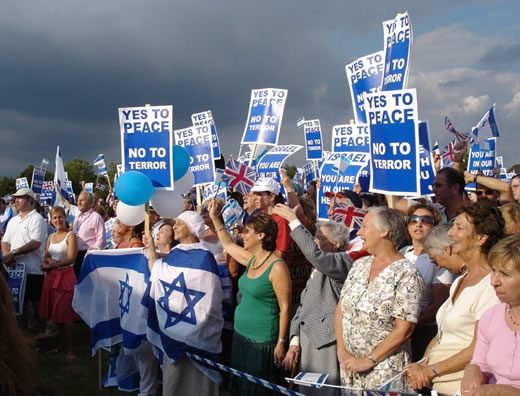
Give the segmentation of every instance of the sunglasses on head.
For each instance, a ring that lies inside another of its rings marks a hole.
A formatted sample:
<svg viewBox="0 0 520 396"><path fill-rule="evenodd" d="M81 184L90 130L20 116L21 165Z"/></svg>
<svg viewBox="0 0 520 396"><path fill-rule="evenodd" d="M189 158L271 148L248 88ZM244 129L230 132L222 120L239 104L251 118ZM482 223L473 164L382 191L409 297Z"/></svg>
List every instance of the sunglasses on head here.
<svg viewBox="0 0 520 396"><path fill-rule="evenodd" d="M477 196L481 196L482 194L489 195L489 196L494 195L494 191L489 189L485 190L479 190L475 191L475 192Z"/></svg>
<svg viewBox="0 0 520 396"><path fill-rule="evenodd" d="M420 220L422 223L431 224L433 225L435 220L433 216L423 215L422 216L418 215L413 215L409 217L408 222L410 224L414 223L418 223Z"/></svg>

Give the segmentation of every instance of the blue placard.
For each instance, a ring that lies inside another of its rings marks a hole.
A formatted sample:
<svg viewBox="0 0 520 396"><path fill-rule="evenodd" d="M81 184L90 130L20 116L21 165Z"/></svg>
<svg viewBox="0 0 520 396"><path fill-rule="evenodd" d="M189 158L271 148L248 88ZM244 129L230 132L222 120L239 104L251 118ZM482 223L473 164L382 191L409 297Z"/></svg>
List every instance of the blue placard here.
<svg viewBox="0 0 520 396"><path fill-rule="evenodd" d="M173 190L174 181L173 176L173 160L172 156L173 136L173 108L170 104L166 106L154 106L119 108L119 115L121 138L121 145L123 172L130 171L138 171L149 177L153 184L154 188L159 189Z"/></svg>
<svg viewBox="0 0 520 396"><path fill-rule="evenodd" d="M279 133L283 116L283 113L288 91L284 89L265 88L267 89L252 89L249 111L245 128L241 144L258 144L277 145Z"/></svg>
<svg viewBox="0 0 520 396"><path fill-rule="evenodd" d="M26 277L26 271L24 263L17 263L15 269L7 268L8 277L7 282L12 294L14 305L16 315L21 315L23 312L23 307L25 291Z"/></svg>
<svg viewBox="0 0 520 396"><path fill-rule="evenodd" d="M494 177L493 170L496 163L496 138L491 138L473 146L470 150L468 161L468 173L476 174L480 171L486 176ZM476 189L475 183L468 183L465 188L466 190L473 191Z"/></svg>
<svg viewBox="0 0 520 396"><path fill-rule="evenodd" d="M192 124L196 127L209 126L211 130L212 143L213 151L213 157L215 160L221 158L221 154L219 141L218 136L212 114L210 110L194 114L191 116L192 120Z"/></svg>
<svg viewBox="0 0 520 396"><path fill-rule="evenodd" d="M367 123L364 104L364 93L374 93L380 90L383 73L384 61L384 51L378 51L378 52L362 57L351 63L345 66L347 78L350 86L351 97L356 123Z"/></svg>
<svg viewBox="0 0 520 396"><path fill-rule="evenodd" d="M214 165L211 132L209 128L195 127L191 127L179 130L175 130L175 143L180 146L184 147L190 156L190 168L194 176L194 186L199 186L208 183L213 183L215 180L215 169Z"/></svg>
<svg viewBox="0 0 520 396"><path fill-rule="evenodd" d="M41 194L42 189L45 175L45 169L40 167L34 167L32 176L31 187L32 191L36 194Z"/></svg>
<svg viewBox="0 0 520 396"><path fill-rule="evenodd" d="M412 41L412 28L411 21L407 12L396 15L394 19L383 22L384 38L384 52L385 56L384 65L384 70L381 87L382 91L406 89L407 84L409 65L409 58Z"/></svg>
<svg viewBox="0 0 520 396"><path fill-rule="evenodd" d="M429 196L433 195L432 187L435 177L435 171L430 146L429 129L428 121L419 121L419 150L420 172L421 196Z"/></svg>
<svg viewBox="0 0 520 396"><path fill-rule="evenodd" d="M265 154L262 158L257 167L257 173L259 177L270 177L274 179L279 182L281 181L280 176L280 169L287 158L301 149L304 146L296 145L285 145L274 147Z"/></svg>
<svg viewBox="0 0 520 396"><path fill-rule="evenodd" d="M415 88L410 90L389 91L366 95L367 114L370 126L370 172L371 176L370 191L380 193L394 195L420 195L419 149L417 99Z"/></svg>
<svg viewBox="0 0 520 396"><path fill-rule="evenodd" d="M318 170L317 165L315 162L307 162L303 167L304 179L304 183L305 189L307 189L310 183L314 180L319 178Z"/></svg>
<svg viewBox="0 0 520 396"><path fill-rule="evenodd" d="M306 160L313 160L322 159L323 150L322 149L322 136L320 122L318 119L313 120L306 120L303 125L304 129L305 136L306 156Z"/></svg>

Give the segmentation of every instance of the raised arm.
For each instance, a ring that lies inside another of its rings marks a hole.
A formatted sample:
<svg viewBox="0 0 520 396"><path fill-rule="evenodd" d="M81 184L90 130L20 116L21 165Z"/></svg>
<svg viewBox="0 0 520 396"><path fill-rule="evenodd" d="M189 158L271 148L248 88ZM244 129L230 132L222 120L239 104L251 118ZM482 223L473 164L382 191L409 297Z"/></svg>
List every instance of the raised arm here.
<svg viewBox="0 0 520 396"><path fill-rule="evenodd" d="M483 186L496 191L500 192L500 200L503 201L515 202L512 192L510 184L508 182L492 177L476 174L472 174L466 170L464 173L464 177L466 184L471 183L477 183Z"/></svg>
<svg viewBox="0 0 520 396"><path fill-rule="evenodd" d="M211 219L215 227L217 235L223 247L229 255L241 264L245 266L253 256L252 254L243 248L234 243L231 237L225 228L221 220L214 201L210 201L208 208L208 212Z"/></svg>

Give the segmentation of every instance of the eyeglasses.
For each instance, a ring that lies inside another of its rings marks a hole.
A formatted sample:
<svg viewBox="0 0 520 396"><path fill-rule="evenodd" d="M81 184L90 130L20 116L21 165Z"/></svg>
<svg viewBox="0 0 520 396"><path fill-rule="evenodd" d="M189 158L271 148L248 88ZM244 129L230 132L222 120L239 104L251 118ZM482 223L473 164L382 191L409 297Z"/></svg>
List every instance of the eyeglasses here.
<svg viewBox="0 0 520 396"><path fill-rule="evenodd" d="M433 216L423 215L422 216L418 215L413 215L409 217L408 222L410 224L417 223L420 221L423 223L430 224L434 225L435 220Z"/></svg>
<svg viewBox="0 0 520 396"><path fill-rule="evenodd" d="M479 190L475 191L475 192L477 196L481 196L483 194L490 196L494 195L496 193L492 190L488 189L486 190Z"/></svg>

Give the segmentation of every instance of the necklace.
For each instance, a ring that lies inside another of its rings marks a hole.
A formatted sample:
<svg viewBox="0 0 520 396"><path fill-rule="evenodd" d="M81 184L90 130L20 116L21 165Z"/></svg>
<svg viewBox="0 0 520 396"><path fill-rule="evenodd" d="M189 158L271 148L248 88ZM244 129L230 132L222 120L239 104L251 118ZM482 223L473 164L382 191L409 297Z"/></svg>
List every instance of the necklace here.
<svg viewBox="0 0 520 396"><path fill-rule="evenodd" d="M520 324L516 322L513 318L511 307L508 303L507 308L507 310L509 317L511 321L515 326L519 326Z"/></svg>
<svg viewBox="0 0 520 396"><path fill-rule="evenodd" d="M267 260L270 256L271 256L272 252L269 252L269 253L263 260L259 265L255 266L254 267L254 263L256 259L256 257L253 257L253 261L250 266L251 269L255 270L261 267Z"/></svg>

